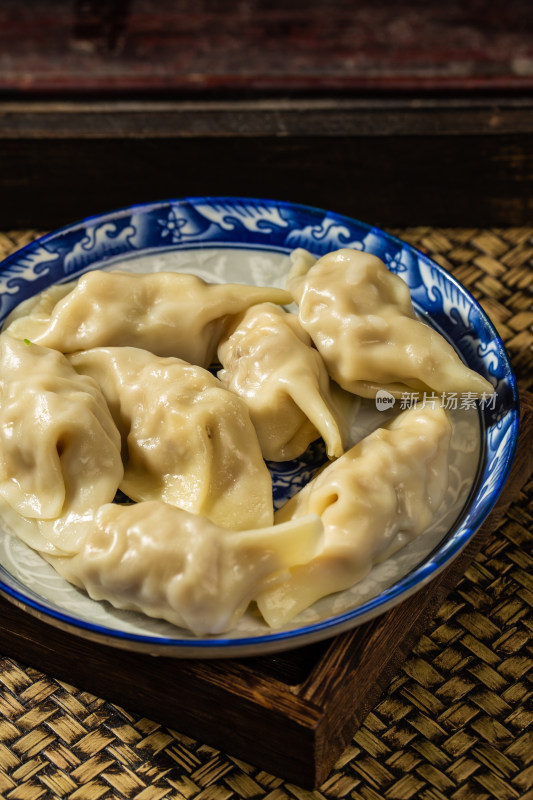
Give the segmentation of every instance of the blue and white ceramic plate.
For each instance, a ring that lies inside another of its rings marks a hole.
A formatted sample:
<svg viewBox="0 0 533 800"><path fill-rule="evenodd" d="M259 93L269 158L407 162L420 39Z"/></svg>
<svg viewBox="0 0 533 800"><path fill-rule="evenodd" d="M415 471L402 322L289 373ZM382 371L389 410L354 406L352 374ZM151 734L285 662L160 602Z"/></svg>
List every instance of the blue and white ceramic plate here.
<svg viewBox="0 0 533 800"><path fill-rule="evenodd" d="M251 610L229 635L200 638L162 622L96 602L61 579L43 559L10 533L11 520L0 518L0 592L17 605L45 621L79 635L122 648L180 657L220 657L258 654L292 648L332 636L360 624L390 608L427 583L458 555L490 512L506 481L517 443L519 416L517 388L504 347L483 310L462 286L441 267L409 245L373 227L328 211L269 200L205 197L150 203L96 216L47 235L8 257L0 266L0 320L4 320L17 304L52 284L70 280L91 269L117 268L146 271L174 270L192 272L211 281L283 286L291 251L302 246L317 256L344 246L375 253L409 285L416 311L453 344L466 363L490 380L495 392L476 404L465 397L448 398L453 425L451 475L447 496L431 527L407 547L374 568L368 577L350 590L322 599L282 630L272 631ZM307 482L326 457L319 441L299 461L272 466L275 506ZM350 411L353 442L387 419L373 401L364 401Z"/></svg>

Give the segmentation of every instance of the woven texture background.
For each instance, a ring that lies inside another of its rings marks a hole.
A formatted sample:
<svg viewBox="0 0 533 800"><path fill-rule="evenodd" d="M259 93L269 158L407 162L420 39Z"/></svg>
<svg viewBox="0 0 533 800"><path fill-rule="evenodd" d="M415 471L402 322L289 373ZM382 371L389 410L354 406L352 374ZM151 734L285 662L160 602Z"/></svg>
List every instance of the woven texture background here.
<svg viewBox="0 0 533 800"><path fill-rule="evenodd" d="M81 800L192 798L198 800L338 798L404 800L468 800L533 798L533 707L531 685L533 673L533 481L512 505L499 530L493 535L449 597L380 701L367 717L325 783L316 792L305 791L165 727L124 710L3 656L0 639L0 797L15 800L62 798ZM521 387L533 390L533 228L485 230L414 228L392 231L434 257L467 286L489 314L507 346ZM0 233L0 258L37 236L37 231Z"/></svg>

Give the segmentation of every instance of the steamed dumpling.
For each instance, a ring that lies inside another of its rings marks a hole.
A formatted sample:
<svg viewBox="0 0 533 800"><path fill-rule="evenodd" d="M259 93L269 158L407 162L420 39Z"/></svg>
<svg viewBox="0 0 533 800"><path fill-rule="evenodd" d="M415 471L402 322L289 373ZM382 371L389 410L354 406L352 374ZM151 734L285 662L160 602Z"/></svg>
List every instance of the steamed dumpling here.
<svg viewBox="0 0 533 800"><path fill-rule="evenodd" d="M205 367L211 363L229 316L237 314L255 303L269 301L277 303L292 302L289 293L279 288L249 286L237 284L211 284L194 275L166 272L143 274L97 270L85 273L75 284L73 288L50 309L51 292L43 301L33 305L26 317L17 314L7 329L13 337L28 339L38 344L67 353L102 346L133 346L143 348L162 356L174 356Z"/></svg>
<svg viewBox="0 0 533 800"><path fill-rule="evenodd" d="M271 626L278 627L321 598L331 593L347 589L365 576L377 560L383 560L427 528L444 497L448 483L448 463L451 426L444 409L427 407L406 410L385 427L377 429L353 447L338 460L330 464L275 514L276 524L311 514L319 515L324 525L324 539L320 552L310 563L292 569L286 579L265 590L256 598L260 611Z"/></svg>
<svg viewBox="0 0 533 800"><path fill-rule="evenodd" d="M325 255L317 261L305 251L295 251L293 255L294 264L288 276L287 287L300 307L298 313L301 324L311 337L322 356L330 374L343 388L361 396L372 398L380 388L398 397L403 392L470 392L479 396L493 391L492 385L479 374L465 366L451 345L436 331L415 317L407 284L398 276L389 271L378 257L358 250L342 249Z"/></svg>
<svg viewBox="0 0 533 800"><path fill-rule="evenodd" d="M223 384L242 398L248 406L265 458L276 461L290 460L301 455L312 441L322 436L326 444L327 452L331 458L340 456L344 450L340 424L340 415L336 407L330 380L320 354L312 347L310 338L301 327L296 316L270 303L254 305L238 317L218 347L218 356L223 368L218 375Z"/></svg>
<svg viewBox="0 0 533 800"><path fill-rule="evenodd" d="M5 333L0 335L0 498L16 513L31 520L46 523L59 517L67 518L82 517L90 509L112 500L123 475L120 436L100 389L93 379L78 374L61 353L14 339ZM50 549L70 550L73 544L62 537L62 527L50 525L46 536L50 538ZM28 525L29 543L41 542L42 525Z"/></svg>
<svg viewBox="0 0 533 800"><path fill-rule="evenodd" d="M68 294L76 285L76 281L71 281L66 283L53 284L40 292L27 298L18 304L8 315L2 324L5 330L11 323L20 318L31 316L32 320L48 320L56 304Z"/></svg>
<svg viewBox="0 0 533 800"><path fill-rule="evenodd" d="M68 356L77 372L91 376L100 386L122 436L125 471L120 487L127 496L136 501L159 499L192 512L205 515L218 525L239 530L273 524L272 482L245 404L239 397L230 392L208 371L176 358L162 358L139 348L123 347L119 348L97 348Z"/></svg>
<svg viewBox="0 0 533 800"><path fill-rule="evenodd" d="M275 580L275 575L287 568L308 561L315 553L322 535L322 525L316 515L260 530L237 532L221 529L206 519L161 502L149 501L130 506L104 505L96 513L94 523L79 552L73 558L49 558L55 569L69 581L84 588L93 599L108 601L118 608L138 610L150 616L161 618L199 634L225 632L235 625L266 580Z"/></svg>

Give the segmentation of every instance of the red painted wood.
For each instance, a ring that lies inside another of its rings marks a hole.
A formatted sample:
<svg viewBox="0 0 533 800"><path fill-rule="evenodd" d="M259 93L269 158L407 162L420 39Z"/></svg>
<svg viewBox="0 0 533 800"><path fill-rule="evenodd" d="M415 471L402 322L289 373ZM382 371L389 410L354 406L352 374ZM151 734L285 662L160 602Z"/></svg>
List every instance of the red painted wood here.
<svg viewBox="0 0 533 800"><path fill-rule="evenodd" d="M490 0L434 2L427 0L366 2L314 0L243 0L233 3L222 0L156 0L73 0L32 0L31 4L14 0L3 0L0 9L0 90L11 92L105 92L130 91L217 92L226 91L315 92L524 90L533 88L533 17L529 0L510 0L498 4Z"/></svg>

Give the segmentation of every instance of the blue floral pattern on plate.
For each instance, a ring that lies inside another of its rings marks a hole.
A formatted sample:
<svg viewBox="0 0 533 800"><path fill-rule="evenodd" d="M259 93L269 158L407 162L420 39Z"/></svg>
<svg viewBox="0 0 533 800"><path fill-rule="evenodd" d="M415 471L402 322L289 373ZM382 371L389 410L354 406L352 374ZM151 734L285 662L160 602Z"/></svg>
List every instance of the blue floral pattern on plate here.
<svg viewBox="0 0 533 800"><path fill-rule="evenodd" d="M460 552L493 508L509 472L518 439L519 412L517 387L505 348L485 313L459 282L427 256L397 238L365 223L320 209L271 200L225 197L203 197L148 203L92 217L46 235L5 259L0 266L0 321L18 304L53 283L74 279L87 270L167 252L242 249L258 252L287 254L301 246L318 256L341 247L350 247L376 254L408 283L415 308L453 344L468 365L486 376L494 386L495 402L486 404L479 411L483 436L478 473L466 507L427 557L377 594L356 605L280 631L254 630L231 637L190 638L179 631L149 629L146 634L119 621L115 627L81 618L42 596L28 577L21 581L0 565L0 592L51 623L111 644L179 656L217 657L279 650L336 634L386 610L431 579ZM299 462L273 466L275 506L298 489L324 461L323 447L317 441ZM18 544L9 544L17 559Z"/></svg>

